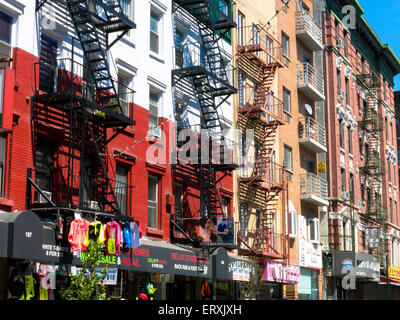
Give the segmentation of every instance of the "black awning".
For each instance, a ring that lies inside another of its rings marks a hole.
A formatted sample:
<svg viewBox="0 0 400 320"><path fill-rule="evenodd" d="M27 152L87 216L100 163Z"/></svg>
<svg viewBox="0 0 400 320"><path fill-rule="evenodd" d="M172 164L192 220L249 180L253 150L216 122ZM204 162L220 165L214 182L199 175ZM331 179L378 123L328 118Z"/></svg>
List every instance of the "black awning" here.
<svg viewBox="0 0 400 320"><path fill-rule="evenodd" d="M256 262L239 256L234 254L228 253L222 246L214 253L214 257L215 273L216 278L229 280L248 281L252 281L257 280L257 264Z"/></svg>
<svg viewBox="0 0 400 320"><path fill-rule="evenodd" d="M43 226L39 217L35 214L28 211L22 212L6 212L0 213L0 256L8 258L19 259L36 259L41 256L42 252L41 248L43 232Z"/></svg>

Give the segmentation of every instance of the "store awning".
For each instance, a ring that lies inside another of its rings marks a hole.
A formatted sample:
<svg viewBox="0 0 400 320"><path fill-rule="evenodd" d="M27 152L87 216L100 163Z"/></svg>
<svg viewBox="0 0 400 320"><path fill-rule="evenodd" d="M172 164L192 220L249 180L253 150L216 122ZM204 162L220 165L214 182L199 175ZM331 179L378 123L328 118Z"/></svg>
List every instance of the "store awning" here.
<svg viewBox="0 0 400 320"><path fill-rule="evenodd" d="M41 249L43 230L42 222L37 215L28 211L23 212L0 212L0 257L19 259L35 259L41 256Z"/></svg>
<svg viewBox="0 0 400 320"><path fill-rule="evenodd" d="M256 262L239 256L231 253L228 253L225 248L222 247L217 249L213 255L215 270L215 274L216 278L221 279L241 281L249 281L257 279L257 264Z"/></svg>
<svg viewBox="0 0 400 320"><path fill-rule="evenodd" d="M347 274L349 269L355 268L357 278L369 280L378 282L380 274L380 263L376 261L374 256L365 253L343 252L332 252L333 264L332 275L338 277L342 277Z"/></svg>

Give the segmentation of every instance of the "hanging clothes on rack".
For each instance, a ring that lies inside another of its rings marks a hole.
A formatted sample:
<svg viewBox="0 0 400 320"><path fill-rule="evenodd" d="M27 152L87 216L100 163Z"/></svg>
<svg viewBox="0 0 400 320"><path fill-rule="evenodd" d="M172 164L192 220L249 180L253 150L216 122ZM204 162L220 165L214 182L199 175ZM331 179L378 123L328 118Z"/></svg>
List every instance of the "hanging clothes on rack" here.
<svg viewBox="0 0 400 320"><path fill-rule="evenodd" d="M105 227L105 234L106 254L109 255L119 255L120 253L120 246L122 238L121 235L121 228L120 226L117 222L113 221L112 222L108 222Z"/></svg>
<svg viewBox="0 0 400 320"><path fill-rule="evenodd" d="M68 240L71 245L71 251L72 253L76 251L86 251L87 247L85 243L85 239L89 225L90 225L89 221L88 221L84 219L76 219L71 222L69 233L68 236Z"/></svg>
<svg viewBox="0 0 400 320"><path fill-rule="evenodd" d="M91 223L90 223L87 229L84 244L87 247L89 245L89 241L94 241L98 243L99 244L104 244L105 238L104 226L103 225L100 221L95 221Z"/></svg>

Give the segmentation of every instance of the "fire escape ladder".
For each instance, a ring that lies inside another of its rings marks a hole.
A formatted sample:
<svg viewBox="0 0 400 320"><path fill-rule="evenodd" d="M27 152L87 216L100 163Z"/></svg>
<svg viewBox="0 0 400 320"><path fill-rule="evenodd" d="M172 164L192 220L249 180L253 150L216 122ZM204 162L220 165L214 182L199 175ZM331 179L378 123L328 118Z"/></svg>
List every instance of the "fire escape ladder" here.
<svg viewBox="0 0 400 320"><path fill-rule="evenodd" d="M116 22L110 26L101 25L99 21L104 19L98 16L97 17L95 4L87 0L67 0L68 9L70 13L73 23L87 61L89 70L94 83L97 95L97 102L100 106L109 108L119 113L123 112L117 92L108 66L106 42L107 35L105 29L113 26ZM115 17L108 15L107 18L111 21L115 21ZM111 2L115 5L115 1Z"/></svg>
<svg viewBox="0 0 400 320"><path fill-rule="evenodd" d="M88 139L97 157L97 160L100 166L96 166L98 170L93 178L94 182L94 191L100 205L104 211L107 211L107 206L117 215L121 214L120 210L111 180L108 174L108 163L106 139L106 128L100 126L92 127L91 123L86 112L84 112L85 125L86 125L89 134ZM82 142L86 144L84 139Z"/></svg>

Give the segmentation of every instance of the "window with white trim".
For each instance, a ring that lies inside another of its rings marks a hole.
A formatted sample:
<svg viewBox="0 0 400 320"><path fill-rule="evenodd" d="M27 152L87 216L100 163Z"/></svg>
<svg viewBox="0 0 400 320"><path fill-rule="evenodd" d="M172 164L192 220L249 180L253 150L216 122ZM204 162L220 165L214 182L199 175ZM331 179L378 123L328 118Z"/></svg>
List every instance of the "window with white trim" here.
<svg viewBox="0 0 400 320"><path fill-rule="evenodd" d="M129 20L134 21L134 0L120 0L120 3L122 11L128 18ZM130 36L132 31L133 30L129 30L127 34L127 36Z"/></svg>
<svg viewBox="0 0 400 320"><path fill-rule="evenodd" d="M151 10L150 17L150 51L151 51L157 54L161 54L160 49L161 29L161 21L162 15L159 13L153 10Z"/></svg>
<svg viewBox="0 0 400 320"><path fill-rule="evenodd" d="M158 184L159 180L157 176L149 175L148 178L148 226L152 228L157 228L158 224Z"/></svg>
<svg viewBox="0 0 400 320"><path fill-rule="evenodd" d="M127 215L127 211L128 187L128 176L129 170L127 167L120 165L117 164L116 168L115 179L115 193L120 210L122 215Z"/></svg>
<svg viewBox="0 0 400 320"><path fill-rule="evenodd" d="M130 109L130 108L129 104L133 102L133 92L132 88L133 76L130 76L120 71L118 73L118 89L117 87L120 104L124 115L131 118L133 117L133 113Z"/></svg>
<svg viewBox="0 0 400 320"><path fill-rule="evenodd" d="M297 235L297 213L294 211L289 211L289 236L292 237L296 237Z"/></svg>
<svg viewBox="0 0 400 320"><path fill-rule="evenodd" d="M5 175L5 165L6 143L6 136L4 135L0 135L0 197L4 197Z"/></svg>
<svg viewBox="0 0 400 320"><path fill-rule="evenodd" d="M158 120L160 105L161 103L162 93L158 90L151 86L150 85L149 102L149 127L150 133L154 136L160 137L161 135L161 130L158 126Z"/></svg>
<svg viewBox="0 0 400 320"><path fill-rule="evenodd" d="M314 214L315 213L311 211L308 219L308 223L309 241L312 242L318 242L319 240L319 223L318 216Z"/></svg>

